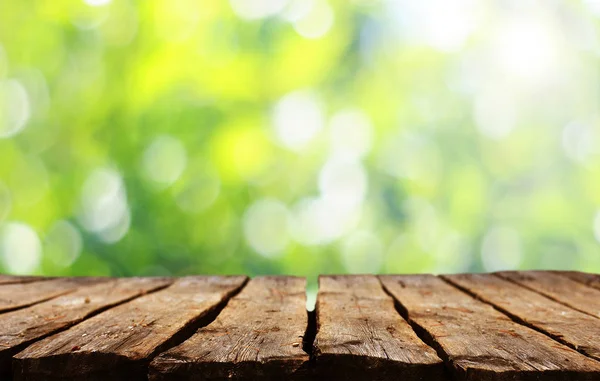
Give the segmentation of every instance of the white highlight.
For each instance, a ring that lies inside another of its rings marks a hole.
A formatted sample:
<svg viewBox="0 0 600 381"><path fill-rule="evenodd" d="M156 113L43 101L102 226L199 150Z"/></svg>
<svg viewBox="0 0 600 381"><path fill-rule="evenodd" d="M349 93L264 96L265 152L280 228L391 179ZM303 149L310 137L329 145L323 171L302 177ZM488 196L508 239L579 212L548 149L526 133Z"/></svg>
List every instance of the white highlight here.
<svg viewBox="0 0 600 381"><path fill-rule="evenodd" d="M305 0L303 5L296 5L293 13L288 14L288 18L294 19L294 27L297 33L303 37L310 39L317 39L324 36L331 28L333 26L335 17L333 10L326 0Z"/></svg>
<svg viewBox="0 0 600 381"><path fill-rule="evenodd" d="M501 226L497 226L490 229L486 234L483 239L481 250L481 257L485 271L516 270L521 263L522 259L522 245L520 237L517 231L511 227Z"/></svg>
<svg viewBox="0 0 600 381"><path fill-rule="evenodd" d="M165 187L171 185L180 177L186 166L187 162L187 155L184 147L180 140L168 135L163 135L155 138L149 146L145 150L142 161L142 171L145 177L160 187Z"/></svg>
<svg viewBox="0 0 600 381"><path fill-rule="evenodd" d="M356 207L361 205L366 195L368 185L366 171L360 162L342 157L334 156L328 160L320 171L318 181L319 189L324 198L328 200L331 204L347 209Z"/></svg>
<svg viewBox="0 0 600 381"><path fill-rule="evenodd" d="M526 19L510 21L502 28L498 32L494 46L496 60L502 69L508 74L522 80L544 80L553 74L558 68L557 64L560 59L560 53L556 43L557 39L552 33L550 28L538 20L528 18Z"/></svg>
<svg viewBox="0 0 600 381"><path fill-rule="evenodd" d="M29 96L24 86L19 81L12 79L0 81L0 138L8 138L16 135L24 129L31 115L31 108Z"/></svg>
<svg viewBox="0 0 600 381"><path fill-rule="evenodd" d="M346 109L335 114L332 118L330 124L330 135L331 143L334 154L345 157L354 158L360 158L366 155L370 151L372 144L373 127L369 118L365 113L358 109Z"/></svg>
<svg viewBox="0 0 600 381"><path fill-rule="evenodd" d="M329 243L341 237L351 230L356 227L360 218L361 210L368 188L368 179L366 171L360 161L346 157L333 155L324 165L319 174L318 182L320 195L316 197L303 199L295 206L292 221L292 233L294 240L306 245L320 245Z"/></svg>
<svg viewBox="0 0 600 381"><path fill-rule="evenodd" d="M313 140L316 135L322 130L324 122L320 103L314 93L307 91L297 91L286 95L276 104L273 114L273 123L277 140L284 146L293 150L300 150Z"/></svg>
<svg viewBox="0 0 600 381"><path fill-rule="evenodd" d="M243 218L243 229L245 238L249 245L259 254L267 258L275 258L281 256L288 242L288 225L289 215L286 206L278 200L270 199L264 199L254 202L246 211Z"/></svg>
<svg viewBox="0 0 600 381"><path fill-rule="evenodd" d="M3 225L0 229L0 254L3 266L9 273L16 274L30 274L37 270L41 261L42 249L40 241L37 234L29 225L19 222L13 222Z"/></svg>
<svg viewBox="0 0 600 381"><path fill-rule="evenodd" d="M360 208L349 208L330 202L330 199L321 196L314 198L305 198L296 204L292 220L292 233L294 240L305 245L321 245L329 243L341 237L357 226L360 215Z"/></svg>
<svg viewBox="0 0 600 381"><path fill-rule="evenodd" d="M600 209L596 214L593 223L593 232L596 239L600 244Z"/></svg>
<svg viewBox="0 0 600 381"><path fill-rule="evenodd" d="M104 6L109 4L113 1L111 0L84 0L84 3L90 6L96 7L100 6Z"/></svg>
<svg viewBox="0 0 600 381"><path fill-rule="evenodd" d="M99 238L109 243L117 242L126 234L129 228L130 220L130 211L128 206L125 187L121 176L117 171L107 168L99 168L90 175L83 186L81 198L81 203L82 209L79 218L83 226L89 231L97 234Z"/></svg>
<svg viewBox="0 0 600 381"><path fill-rule="evenodd" d="M473 0L455 0L451 1L441 0L422 0L418 1L406 0L388 0L389 5L401 28L401 32L410 40L420 42L442 51L456 51L463 46L477 24L477 2Z"/></svg>
<svg viewBox="0 0 600 381"><path fill-rule="evenodd" d="M79 256L83 246L83 240L78 230L70 223L64 220L60 220L53 224L53 225L48 232L44 240L44 248L45 256L49 258L52 262L61 267L69 267Z"/></svg>
<svg viewBox="0 0 600 381"><path fill-rule="evenodd" d="M492 139L499 140L506 138L514 129L518 120L517 108L514 98L509 92L491 86L490 88L477 95L474 101L474 117L477 127L482 134Z"/></svg>
<svg viewBox="0 0 600 381"><path fill-rule="evenodd" d="M283 10L289 0L230 0L231 7L236 15L241 18L247 20L256 20L276 15Z"/></svg>
<svg viewBox="0 0 600 381"><path fill-rule="evenodd" d="M564 127L562 137L562 143L566 156L573 160L581 163L585 163L589 157L597 152L598 148L596 148L596 139L594 129L590 124L576 121L574 121L569 123Z"/></svg>
<svg viewBox="0 0 600 381"><path fill-rule="evenodd" d="M600 0L584 0L583 2L588 9L597 17L600 17Z"/></svg>

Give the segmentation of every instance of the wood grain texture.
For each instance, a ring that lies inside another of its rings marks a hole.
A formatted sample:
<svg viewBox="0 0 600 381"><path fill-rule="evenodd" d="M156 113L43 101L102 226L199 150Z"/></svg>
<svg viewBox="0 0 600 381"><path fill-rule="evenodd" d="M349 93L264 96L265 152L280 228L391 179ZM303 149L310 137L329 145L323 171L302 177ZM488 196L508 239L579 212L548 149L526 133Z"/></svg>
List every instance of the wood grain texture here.
<svg viewBox="0 0 600 381"><path fill-rule="evenodd" d="M34 276L22 276L8 275L0 274L0 285L9 284L26 283L30 282L50 279L50 278Z"/></svg>
<svg viewBox="0 0 600 381"><path fill-rule="evenodd" d="M382 283L386 288L399 302L413 325L427 342L435 347L450 367L455 378L460 380L487 381L522 380L600 380L600 363L583 355L572 349L555 341L543 334L516 323L490 306L473 298L437 277L430 275L406 276L381 276Z"/></svg>
<svg viewBox="0 0 600 381"><path fill-rule="evenodd" d="M71 326L83 320L94 313L154 290L168 285L172 282L165 278L123 278L88 286L84 286L73 292L29 307L0 315L0 374L8 374L10 370L11 357L26 347L30 343Z"/></svg>
<svg viewBox="0 0 600 381"><path fill-rule="evenodd" d="M530 290L491 274L462 274L445 276L445 279L478 298L494 306L515 320L540 331L561 342L595 359L600 360L600 321L593 317L570 308Z"/></svg>
<svg viewBox="0 0 600 381"><path fill-rule="evenodd" d="M539 271L525 271L523 272L502 272L496 273L501 277L521 285L535 291L572 308L596 317L600 319L600 290L583 284L556 273Z"/></svg>
<svg viewBox="0 0 600 381"><path fill-rule="evenodd" d="M556 272L559 274L586 285L593 288L600 289L600 275L596 274L581 272L571 271L565 272Z"/></svg>
<svg viewBox="0 0 600 381"><path fill-rule="evenodd" d="M301 348L307 325L307 313L305 309L305 279L291 277L259 277L250 281L240 294L232 299L214 322L200 330L194 335L180 345L156 357L150 367L150 380L208 380L227 379L266 380L284 380L304 377L303 370L310 357Z"/></svg>
<svg viewBox="0 0 600 381"><path fill-rule="evenodd" d="M22 284L10 284L0 285L0 312L5 312L29 306L62 295L75 291L78 287L108 281L108 278L55 278L57 279L39 281Z"/></svg>
<svg viewBox="0 0 600 381"><path fill-rule="evenodd" d="M316 373L328 379L353 380L428 380L435 381L445 379L443 363L432 348L421 341L410 326L395 309L393 299L385 293L377 277L366 275L359 276L321 276L319 282L320 286L316 305L317 331L314 347Z"/></svg>
<svg viewBox="0 0 600 381"><path fill-rule="evenodd" d="M181 278L168 288L136 299L103 312L65 331L33 344L14 357L13 365L15 380L50 380L67 378L71 380L142 380L146 378L147 364L152 357L181 339L181 335L188 335L188 330L193 329L212 313L246 282L246 277L221 277L199 276Z"/></svg>

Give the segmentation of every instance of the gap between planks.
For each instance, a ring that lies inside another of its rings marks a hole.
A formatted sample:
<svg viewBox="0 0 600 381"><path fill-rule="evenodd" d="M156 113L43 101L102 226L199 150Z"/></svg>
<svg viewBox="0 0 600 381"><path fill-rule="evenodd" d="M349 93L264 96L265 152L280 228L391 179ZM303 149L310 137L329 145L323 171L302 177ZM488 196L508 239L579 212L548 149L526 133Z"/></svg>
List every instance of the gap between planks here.
<svg viewBox="0 0 600 381"><path fill-rule="evenodd" d="M425 275L407 276L379 276L384 289L395 299L398 312L409 322L422 340L437 351L451 373L452 379L469 380L536 380L540 379L557 380L597 380L600 376L600 363L561 343L551 344L556 342L544 332L533 329L519 321L512 321L504 311L496 309L439 276ZM527 363L521 363L523 352L517 351L505 353L506 357L497 357L503 361L496 364L493 361L496 352L492 342L478 343L476 339L485 330L487 340L497 340L500 349L507 345L525 343L534 357L527 357ZM469 346L464 346L459 338L453 338L460 332L475 340ZM478 319L494 319L494 326L489 326L485 321L479 324ZM442 300L440 293L442 284L447 285ZM478 311L474 321L468 315L474 311ZM491 356L489 361L484 360L486 352ZM452 299L459 303L454 306ZM449 328L444 327L450 322ZM441 308L436 307L441 302ZM540 356L536 361L534 356ZM453 296L451 290L455 290ZM502 326L505 330L497 327Z"/></svg>
<svg viewBox="0 0 600 381"><path fill-rule="evenodd" d="M394 300L395 310L403 319L409 323L414 331L426 345L433 348L444 361L445 366L449 367L449 361L447 356L433 337L411 320L406 309L402 305L390 292L385 286L378 276L379 285L384 292ZM310 363L314 363L314 339L317 334L316 311L306 311L307 315L307 325L301 348L308 354ZM439 276L438 278L474 299L491 306L518 324L535 330L544 334L552 339L565 344L545 332L517 319L509 313L482 299L451 282L443 276ZM195 331L187 331L179 333L181 334L175 341L170 343L167 347L161 349L161 353L190 338ZM206 321L201 326L207 325L217 317L234 295L230 295L215 312L210 321ZM133 297L133 298L105 308L109 309L140 297L141 295ZM239 293L247 285L247 281L239 288L235 294ZM518 283L512 282L519 286L527 289L531 289ZM160 289L151 291L153 293L163 289L164 287ZM85 319L89 319L92 315L86 316ZM42 279L36 279L37 282L42 281ZM97 311L94 315L96 315L102 311ZM564 305L569 308L574 308L568 305ZM531 291L539 293L536 289Z"/></svg>
<svg viewBox="0 0 600 381"><path fill-rule="evenodd" d="M570 307L557 302L517 283L512 282L495 274L457 274L455 275L441 275L441 279L481 302L489 305L507 316L515 322L537 331L595 360L600 360L600 345L596 343L596 338L600 336L600 327L595 318ZM544 318L548 314L553 314L554 318L549 320ZM510 293L510 301L505 299Z"/></svg>
<svg viewBox="0 0 600 381"><path fill-rule="evenodd" d="M600 319L600 290L595 288L593 284L586 284L572 279L564 273L557 272L535 271L505 271L492 274L543 296L565 306L596 318ZM564 293L568 288L569 294Z"/></svg>
<svg viewBox="0 0 600 381"><path fill-rule="evenodd" d="M147 376L147 365L154 356L186 340L200 327L210 323L224 307L231 296L244 286L248 277L221 277L199 276L170 279L168 286L151 293L146 293L127 302L115 306L49 338L34 343L14 357L13 364L15 380L58 380L67 377L71 380L145 380ZM168 305L173 308L172 312L164 307Z"/></svg>

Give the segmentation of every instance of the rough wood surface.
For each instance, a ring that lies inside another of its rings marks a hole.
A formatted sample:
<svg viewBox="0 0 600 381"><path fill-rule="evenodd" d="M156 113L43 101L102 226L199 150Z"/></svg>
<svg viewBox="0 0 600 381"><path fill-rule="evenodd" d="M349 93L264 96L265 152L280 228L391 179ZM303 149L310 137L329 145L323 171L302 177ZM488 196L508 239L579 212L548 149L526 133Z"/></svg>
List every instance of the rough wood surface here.
<svg viewBox="0 0 600 381"><path fill-rule="evenodd" d="M61 278L57 279L39 281L22 284L17 283L11 284L0 285L0 312L5 312L28 306L60 296L74 291L79 287L91 284L103 282L108 280L108 278Z"/></svg>
<svg viewBox="0 0 600 381"><path fill-rule="evenodd" d="M524 272L500 272L498 275L544 295L563 304L580 311L591 315L600 318L600 290L590 287L559 274L551 272L533 271L526 271Z"/></svg>
<svg viewBox="0 0 600 381"><path fill-rule="evenodd" d="M362 276L320 276L316 310L317 322L317 332L314 347L316 371L320 376L330 379L359 380L444 380L444 368L442 362L433 349L421 341L409 325L395 309L393 299L385 293L377 277L366 275Z"/></svg>
<svg viewBox="0 0 600 381"><path fill-rule="evenodd" d="M251 280L241 293L232 299L214 322L199 331L180 345L160 355L151 363L150 380L197 380L234 379L257 380L283 380L303 377L303 369L310 357L303 350L303 339L307 326L307 313L305 309L305 279L290 277L260 277Z"/></svg>
<svg viewBox="0 0 600 381"><path fill-rule="evenodd" d="M600 289L600 275L588 273L572 271L566 272L556 272L559 274L567 277L573 280L584 284L593 288Z"/></svg>
<svg viewBox="0 0 600 381"><path fill-rule="evenodd" d="M444 276L444 278L467 292L488 303L505 313L515 320L547 334L556 340L568 345L577 350L600 361L600 321L593 317L575 310L563 305L535 292L491 274L461 274L457 275Z"/></svg>
<svg viewBox="0 0 600 381"><path fill-rule="evenodd" d="M63 329L67 328L83 320L94 313L157 289L169 285L171 281L164 278L123 278L88 286L84 286L73 292L32 306L0 315L0 374L6 374L10 372L11 357L31 343Z"/></svg>
<svg viewBox="0 0 600 381"><path fill-rule="evenodd" d="M471 297L437 277L429 275L416 275L414 276L381 276L382 283L399 302L413 325L430 344L435 347L450 367L455 378L461 380L486 381L517 380L600 380L600 363L583 355L572 349L559 343L543 334L516 323L490 306Z"/></svg>
<svg viewBox="0 0 600 381"><path fill-rule="evenodd" d="M33 276L20 276L8 275L0 274L0 285L6 284L25 283L36 281L51 279L49 278Z"/></svg>
<svg viewBox="0 0 600 381"><path fill-rule="evenodd" d="M13 365L15 380L44 380L57 379L84 380L143 380L146 376L147 363L155 354L162 351L170 346L212 313L246 282L246 277L205 277L199 276L182 278L166 289L141 297L103 312L67 330L38 342L32 345L14 357Z"/></svg>

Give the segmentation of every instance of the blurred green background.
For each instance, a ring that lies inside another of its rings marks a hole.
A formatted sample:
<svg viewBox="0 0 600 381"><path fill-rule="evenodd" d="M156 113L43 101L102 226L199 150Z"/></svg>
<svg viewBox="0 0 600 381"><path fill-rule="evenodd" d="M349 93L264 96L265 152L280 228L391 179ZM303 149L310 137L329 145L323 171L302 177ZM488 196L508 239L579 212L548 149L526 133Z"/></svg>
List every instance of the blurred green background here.
<svg viewBox="0 0 600 381"><path fill-rule="evenodd" d="M600 1L356 0L111 0L4 0L0 4L0 270L5 273L63 275L176 275L198 273L293 274L314 277L320 273L401 273L487 271L532 268L600 271Z"/></svg>

